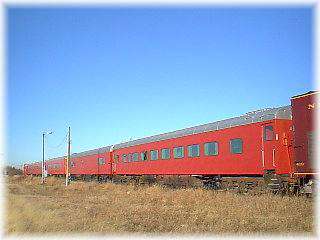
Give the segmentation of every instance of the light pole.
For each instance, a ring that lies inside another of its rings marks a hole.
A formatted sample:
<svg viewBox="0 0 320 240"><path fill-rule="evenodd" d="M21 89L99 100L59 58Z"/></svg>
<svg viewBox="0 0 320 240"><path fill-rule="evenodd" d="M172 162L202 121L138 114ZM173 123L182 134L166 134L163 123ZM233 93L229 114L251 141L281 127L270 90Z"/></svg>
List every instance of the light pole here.
<svg viewBox="0 0 320 240"><path fill-rule="evenodd" d="M42 174L41 183L44 184L44 179L45 175L44 177L45 169L45 136L54 133L51 131L49 132L43 132L42 135L42 150L43 154L42 159Z"/></svg>

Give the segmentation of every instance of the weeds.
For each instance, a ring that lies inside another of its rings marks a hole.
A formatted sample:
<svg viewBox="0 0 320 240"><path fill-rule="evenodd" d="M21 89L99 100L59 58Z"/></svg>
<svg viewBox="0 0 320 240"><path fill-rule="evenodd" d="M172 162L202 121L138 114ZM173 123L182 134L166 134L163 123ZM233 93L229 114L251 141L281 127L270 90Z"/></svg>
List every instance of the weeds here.
<svg viewBox="0 0 320 240"><path fill-rule="evenodd" d="M126 233L130 232L143 233L212 233L216 234L227 233L313 233L314 225L313 200L302 197L279 196L270 194L252 195L241 195L229 192L220 192L198 188L182 188L174 189L152 184L144 184L140 185L129 183L123 184L88 182L77 181L72 183L66 188L64 184L64 179L49 177L44 186L40 184L40 178L12 176L7 178L7 190L6 233L75 232Z"/></svg>

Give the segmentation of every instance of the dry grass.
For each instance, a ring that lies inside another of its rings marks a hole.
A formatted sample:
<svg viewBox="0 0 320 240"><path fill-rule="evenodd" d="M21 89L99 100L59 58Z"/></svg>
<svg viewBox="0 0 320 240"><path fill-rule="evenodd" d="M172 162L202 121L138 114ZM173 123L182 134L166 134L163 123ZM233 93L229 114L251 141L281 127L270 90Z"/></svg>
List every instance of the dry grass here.
<svg viewBox="0 0 320 240"><path fill-rule="evenodd" d="M7 194L6 233L69 232L101 232L124 233L132 232L145 233L212 233L216 234L229 233L314 233L313 200L302 197L277 196L268 194L254 196L250 195L243 195L227 192L218 192L202 189L171 189L158 186L137 186L130 184L121 184L88 182L74 181L67 189L63 185L63 179L48 178L46 186L41 186L39 178L13 176L7 179L8 190Z"/></svg>

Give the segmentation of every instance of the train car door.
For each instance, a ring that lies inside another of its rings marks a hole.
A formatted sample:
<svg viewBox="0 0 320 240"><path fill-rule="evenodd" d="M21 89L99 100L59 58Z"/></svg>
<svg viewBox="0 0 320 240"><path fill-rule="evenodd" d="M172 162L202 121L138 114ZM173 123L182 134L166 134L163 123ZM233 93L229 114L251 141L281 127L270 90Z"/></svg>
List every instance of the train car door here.
<svg viewBox="0 0 320 240"><path fill-rule="evenodd" d="M102 158L101 158L99 153L98 152L97 165L97 173L99 176L100 172L100 166L102 163Z"/></svg>
<svg viewBox="0 0 320 240"><path fill-rule="evenodd" d="M106 167L104 167L107 163L106 164L106 159L104 155L100 153L99 153L97 161L97 174L100 175L105 173L105 169L104 168Z"/></svg>
<svg viewBox="0 0 320 240"><path fill-rule="evenodd" d="M109 150L110 167L110 173L111 175L115 174L116 170L116 163L117 159L115 158L113 150L114 150L114 145L112 145Z"/></svg>
<svg viewBox="0 0 320 240"><path fill-rule="evenodd" d="M275 137L274 128L273 124L269 123L267 124L262 125L262 145L261 154L262 162L262 166L264 170L274 170L275 168L275 153L276 155L275 148Z"/></svg>
<svg viewBox="0 0 320 240"><path fill-rule="evenodd" d="M119 160L119 156L113 153L112 152L113 156L113 160L112 169L112 174L116 174L116 167Z"/></svg>

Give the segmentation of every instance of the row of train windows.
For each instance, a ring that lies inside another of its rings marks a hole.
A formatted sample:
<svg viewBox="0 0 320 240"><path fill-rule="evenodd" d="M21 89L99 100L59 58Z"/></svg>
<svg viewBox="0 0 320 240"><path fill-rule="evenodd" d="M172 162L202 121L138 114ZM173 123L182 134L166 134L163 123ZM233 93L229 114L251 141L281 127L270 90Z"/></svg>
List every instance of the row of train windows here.
<svg viewBox="0 0 320 240"><path fill-rule="evenodd" d="M122 155L122 162L134 162L139 160L144 161L148 160L148 153L149 152L145 151L140 153L140 160L139 158L139 153L125 154ZM243 150L243 143L242 139L239 138L235 139L230 139L230 152L233 154L241 154ZM213 156L218 155L218 142L208 142L204 144L204 156ZM188 157L200 157L200 146L201 145L197 144L187 146L188 153ZM177 159L184 157L184 146L180 146L173 148L173 157ZM169 159L171 154L169 148L161 149L161 159ZM150 150L150 160L159 160L159 150ZM105 165L106 163L105 158L98 158L98 165ZM60 164L49 164L47 168L60 168ZM75 167L75 162L71 160L70 165L71 168ZM115 161L119 163L119 156L115 154ZM34 166L31 166L29 168L33 170Z"/></svg>
<svg viewBox="0 0 320 240"><path fill-rule="evenodd" d="M41 166L28 166L28 169L32 170L36 170L41 168Z"/></svg>
<svg viewBox="0 0 320 240"><path fill-rule="evenodd" d="M105 165L106 163L106 162L105 158L100 158L102 157L98 158L98 165ZM70 166L71 168L75 167L75 162L73 161L70 162Z"/></svg>
<svg viewBox="0 0 320 240"><path fill-rule="evenodd" d="M121 159L122 162L134 162L139 160L144 161L148 160L148 153L149 152L145 151L140 153L140 160L139 157L139 153L122 154ZM230 153L235 154L241 154L243 150L243 143L242 139L239 138L235 139L230 139ZM218 142L208 142L204 144L204 156L213 156L218 155ZM200 157L200 146L201 145L197 144L187 146L187 153L188 157ZM173 147L173 157L177 159L183 158L185 154L185 150L183 146ZM161 159L169 159L171 154L169 148L161 149ZM150 150L150 160L159 160L159 150ZM119 162L119 157L117 154L114 161Z"/></svg>
<svg viewBox="0 0 320 240"><path fill-rule="evenodd" d="M60 168L60 165L62 165L57 163L55 164L50 164L49 163L48 168Z"/></svg>

